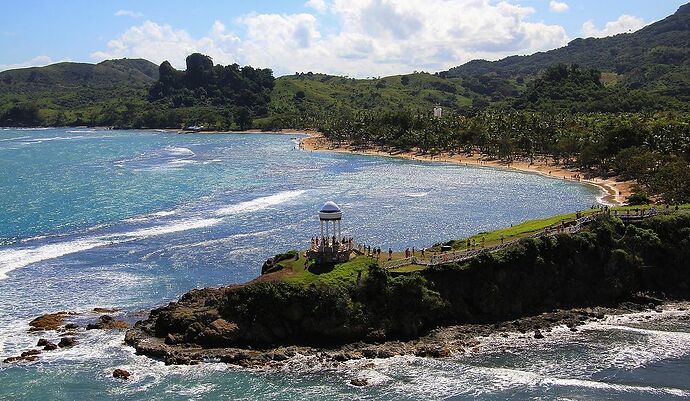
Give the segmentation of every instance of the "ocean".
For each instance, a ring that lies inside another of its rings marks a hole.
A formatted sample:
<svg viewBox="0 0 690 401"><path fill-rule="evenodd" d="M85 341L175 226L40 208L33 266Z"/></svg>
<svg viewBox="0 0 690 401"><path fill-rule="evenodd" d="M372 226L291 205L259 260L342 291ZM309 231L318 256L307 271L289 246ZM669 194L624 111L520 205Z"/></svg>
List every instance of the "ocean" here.
<svg viewBox="0 0 690 401"><path fill-rule="evenodd" d="M147 311L176 299L190 289L245 282L259 275L264 259L286 250L307 248L310 238L319 233L317 211L326 200L334 200L344 211L342 230L357 241L387 249L418 248L535 218L590 208L601 194L598 188L535 175L496 169L333 153L298 150L299 135L244 134L240 135L180 135L168 132L49 128L51 129L0 129L0 357L4 359L33 347L42 334L28 333L28 321L39 315L60 310L86 312L96 307L118 308L128 321L144 317ZM191 367L170 366L135 354L123 342L123 333L92 331L80 333L77 347L44 353L36 363L0 364L0 400L73 400L85 397L119 400L312 399L629 399L680 399L690 397L690 313L671 308L661 313L642 313L589 324L577 333L557 329L540 342L518 336L482 338L481 351L439 360L411 357L351 362L338 369L324 369L309 358L297 359L282 371L252 371L213 362ZM127 383L112 378L114 368L130 370L132 377ZM367 377L372 385L358 389L349 384L352 377Z"/></svg>

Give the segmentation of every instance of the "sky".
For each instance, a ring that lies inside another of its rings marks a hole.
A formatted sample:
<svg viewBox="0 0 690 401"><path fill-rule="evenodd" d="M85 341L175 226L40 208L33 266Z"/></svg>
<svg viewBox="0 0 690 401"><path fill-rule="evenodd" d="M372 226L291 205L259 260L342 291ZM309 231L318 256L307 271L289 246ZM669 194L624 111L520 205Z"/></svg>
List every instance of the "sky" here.
<svg viewBox="0 0 690 401"><path fill-rule="evenodd" d="M194 52L207 54L220 64L235 63L273 69L277 76L310 71L364 78L409 73L415 71L441 71L474 59L496 60L511 55L523 55L558 48L579 37L601 37L634 31L671 14L690 0L252 0L137 0L3 0L0 15L0 70L45 65L62 61L87 62L92 63L114 58L144 58L158 64L168 59L176 68L184 69L186 56Z"/></svg>

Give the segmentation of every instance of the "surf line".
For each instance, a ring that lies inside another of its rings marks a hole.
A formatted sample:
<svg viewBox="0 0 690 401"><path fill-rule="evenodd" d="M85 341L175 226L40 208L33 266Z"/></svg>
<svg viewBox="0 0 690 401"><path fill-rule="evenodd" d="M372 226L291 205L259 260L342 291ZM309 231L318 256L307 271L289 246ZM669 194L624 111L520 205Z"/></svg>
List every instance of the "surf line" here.
<svg viewBox="0 0 690 401"><path fill-rule="evenodd" d="M162 235L214 226L222 222L224 218L234 215L254 212L284 203L299 197L307 191L299 190L297 191L287 191L242 202L216 210L211 218L192 218L182 219L167 225L156 225L127 232L103 235L47 244L38 246L27 246L19 248L13 248L0 250L0 280L6 279L9 272L36 263L100 247L115 245Z"/></svg>

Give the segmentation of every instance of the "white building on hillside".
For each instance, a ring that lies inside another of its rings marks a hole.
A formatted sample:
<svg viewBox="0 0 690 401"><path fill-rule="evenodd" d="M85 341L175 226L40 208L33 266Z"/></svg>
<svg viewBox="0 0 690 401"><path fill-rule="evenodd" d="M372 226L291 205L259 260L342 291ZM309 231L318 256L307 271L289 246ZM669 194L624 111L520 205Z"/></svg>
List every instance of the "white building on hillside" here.
<svg viewBox="0 0 690 401"><path fill-rule="evenodd" d="M440 118L442 117L442 113L443 111L441 106L440 105L436 105L433 110L434 116L436 118Z"/></svg>

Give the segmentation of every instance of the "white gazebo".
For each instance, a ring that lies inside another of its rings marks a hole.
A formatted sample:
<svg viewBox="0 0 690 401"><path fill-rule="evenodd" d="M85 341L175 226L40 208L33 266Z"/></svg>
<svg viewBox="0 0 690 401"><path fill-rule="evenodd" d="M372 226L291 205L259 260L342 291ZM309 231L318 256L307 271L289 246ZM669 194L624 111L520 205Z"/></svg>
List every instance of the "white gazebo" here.
<svg viewBox="0 0 690 401"><path fill-rule="evenodd" d="M342 238L341 229L342 211L336 203L332 201L328 201L323 206L319 212L319 218L321 225L321 238L329 239L334 235L339 242Z"/></svg>
<svg viewBox="0 0 690 401"><path fill-rule="evenodd" d="M341 229L342 211L338 205L332 201L327 201L318 212L320 224L320 236L312 239L310 250L307 252L307 256L312 259L318 264L325 264L340 263L348 261L353 248L353 243L352 238L343 238Z"/></svg>

